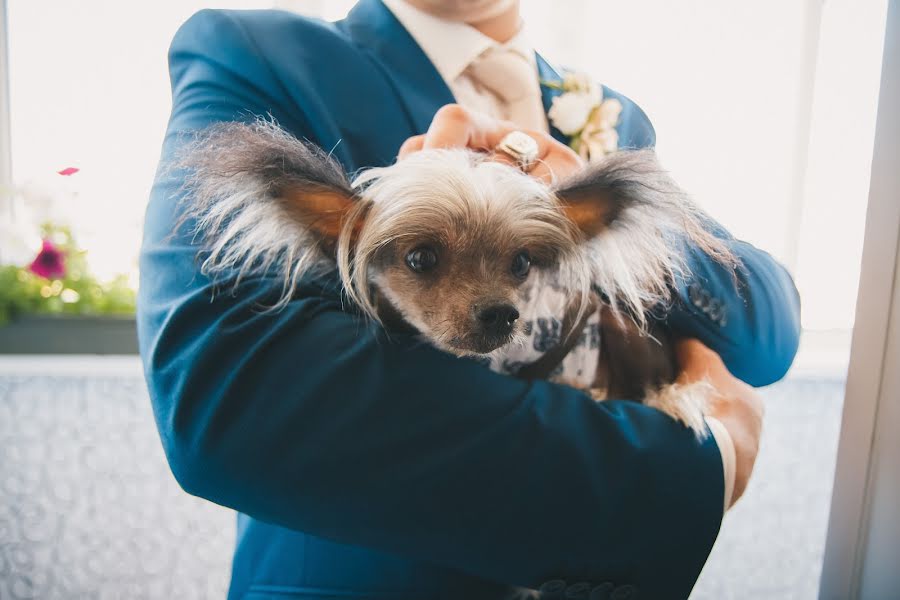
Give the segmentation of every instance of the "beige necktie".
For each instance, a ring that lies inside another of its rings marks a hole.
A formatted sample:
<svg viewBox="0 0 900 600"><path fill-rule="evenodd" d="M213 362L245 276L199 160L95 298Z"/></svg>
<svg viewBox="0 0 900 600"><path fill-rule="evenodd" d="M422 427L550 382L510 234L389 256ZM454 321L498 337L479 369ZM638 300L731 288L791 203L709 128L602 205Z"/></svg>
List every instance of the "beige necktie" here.
<svg viewBox="0 0 900 600"><path fill-rule="evenodd" d="M541 96L538 74L532 64L518 52L502 48L492 48L471 63L466 71L476 85L481 86L497 98L502 107L503 117L524 128L547 132L548 127Z"/></svg>

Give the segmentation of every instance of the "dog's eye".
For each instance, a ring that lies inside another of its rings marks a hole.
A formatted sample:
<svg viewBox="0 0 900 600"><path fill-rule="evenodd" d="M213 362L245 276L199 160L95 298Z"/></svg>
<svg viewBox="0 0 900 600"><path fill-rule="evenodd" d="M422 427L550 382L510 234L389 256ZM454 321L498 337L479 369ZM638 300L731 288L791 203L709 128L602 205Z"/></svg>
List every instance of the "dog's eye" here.
<svg viewBox="0 0 900 600"><path fill-rule="evenodd" d="M520 278L525 278L529 272L531 264L531 259L529 253L526 251L521 251L514 257L511 268L513 275Z"/></svg>
<svg viewBox="0 0 900 600"><path fill-rule="evenodd" d="M430 270L437 264L437 254L432 248L425 246L411 250L406 257L406 263L411 270L417 273L422 273Z"/></svg>

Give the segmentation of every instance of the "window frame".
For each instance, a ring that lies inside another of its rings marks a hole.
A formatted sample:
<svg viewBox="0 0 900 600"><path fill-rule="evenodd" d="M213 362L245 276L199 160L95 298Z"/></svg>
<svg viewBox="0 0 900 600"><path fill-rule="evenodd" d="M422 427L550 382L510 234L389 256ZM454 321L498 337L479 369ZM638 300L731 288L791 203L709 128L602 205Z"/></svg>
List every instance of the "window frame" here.
<svg viewBox="0 0 900 600"><path fill-rule="evenodd" d="M11 148L10 115L9 72L7 22L7 11L6 0L0 0L0 186L4 189L11 187L12 180L11 173ZM9 218L11 214L11 202L8 194L0 194L0 218Z"/></svg>
<svg viewBox="0 0 900 600"><path fill-rule="evenodd" d="M135 319L131 317L52 316L32 315L0 327L0 355L8 354L137 354L137 344ZM12 195L4 192L12 188L12 164L11 141L8 15L6 0L0 0L0 221L13 219Z"/></svg>
<svg viewBox="0 0 900 600"><path fill-rule="evenodd" d="M896 591L900 577L895 566L900 543L896 535L900 528L900 517L894 508L900 500L900 479L896 475L894 458L900 450L900 440L892 430L900 421L900 376L895 367L900 359L900 205L895 201L900 193L900 179L895 164L900 145L900 0L890 0L888 7L873 161L858 298L828 530L818 600L850 598L886 598Z"/></svg>

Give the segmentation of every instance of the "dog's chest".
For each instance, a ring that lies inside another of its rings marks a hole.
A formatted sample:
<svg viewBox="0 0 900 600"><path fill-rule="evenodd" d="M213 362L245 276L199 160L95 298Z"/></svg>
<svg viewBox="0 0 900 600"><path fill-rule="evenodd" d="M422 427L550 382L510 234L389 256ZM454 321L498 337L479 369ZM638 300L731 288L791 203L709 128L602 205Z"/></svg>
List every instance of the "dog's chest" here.
<svg viewBox="0 0 900 600"><path fill-rule="evenodd" d="M492 370L511 375L519 374L523 367L533 364L562 343L566 333L565 316L572 298L549 277L534 277L522 287L519 307L521 326L524 335L520 343L509 344L492 354L490 366ZM571 332L575 339L574 346L550 372L549 379L575 387L587 389L593 386L600 357L600 316L597 310L587 317L580 331Z"/></svg>

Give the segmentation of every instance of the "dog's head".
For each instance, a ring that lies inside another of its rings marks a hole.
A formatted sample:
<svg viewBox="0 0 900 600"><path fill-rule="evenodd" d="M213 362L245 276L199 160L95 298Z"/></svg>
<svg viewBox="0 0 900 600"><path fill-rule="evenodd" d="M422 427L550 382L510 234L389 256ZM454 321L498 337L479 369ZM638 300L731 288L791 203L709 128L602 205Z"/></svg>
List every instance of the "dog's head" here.
<svg viewBox="0 0 900 600"><path fill-rule="evenodd" d="M389 167L367 170L350 183L333 160L264 121L252 125L226 124L204 134L185 156L184 165L194 169L190 181L191 211L211 250L204 266L211 272L282 264L288 298L294 281L314 265L337 266L346 294L371 317L397 314L441 348L457 354L485 354L509 343L517 335L522 286L541 271L553 271L556 281L572 295L573 303L585 303L593 283L600 286L616 306L623 305L640 320L645 308L665 297L672 277L682 267L681 244L685 236L724 257L722 246L702 227L701 216L658 167L651 152L624 152L552 188L514 168L465 150L420 151Z"/></svg>
<svg viewBox="0 0 900 600"><path fill-rule="evenodd" d="M359 305L375 313L384 300L409 323L445 350L460 354L489 352L512 341L519 329L520 289L538 271L565 266L574 271L580 232L561 209L551 189L520 171L465 150L433 150L416 153L391 166L365 172L353 183L366 208L359 234L337 252L345 287ZM587 282L587 274L582 268L581 274ZM357 201L348 198L348 207Z"/></svg>

